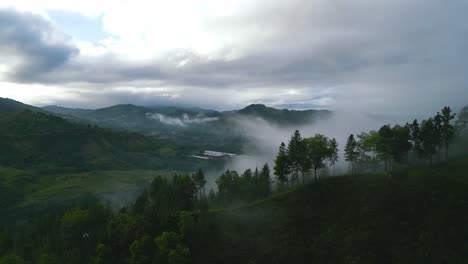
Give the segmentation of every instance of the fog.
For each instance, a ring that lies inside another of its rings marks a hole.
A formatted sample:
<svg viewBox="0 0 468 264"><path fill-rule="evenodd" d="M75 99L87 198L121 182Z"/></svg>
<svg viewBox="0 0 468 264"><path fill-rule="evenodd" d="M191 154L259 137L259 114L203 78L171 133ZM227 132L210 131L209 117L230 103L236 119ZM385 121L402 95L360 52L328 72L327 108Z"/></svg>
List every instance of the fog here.
<svg viewBox="0 0 468 264"><path fill-rule="evenodd" d="M330 138L335 138L339 144L339 152L340 158L336 165L336 174L344 173L348 165L344 162L343 151L347 139L350 134L358 134L362 132L367 132L371 130L378 130L382 125L399 123L403 124L407 121L412 120L412 118L384 116L377 117L359 112L349 112L338 110L333 112L330 116L313 120L303 125L293 126L289 125L283 126L268 122L261 118L243 117L235 119L235 123L245 138L249 139L243 147L243 154L229 160L221 170L212 170L207 172L208 182L208 188L215 188L214 180L227 170L235 170L240 173L249 168L253 170L257 167L259 170L267 162L273 175L274 160L281 142L287 143L295 130L299 130L302 137L310 137L316 134L322 134Z"/></svg>
<svg viewBox="0 0 468 264"><path fill-rule="evenodd" d="M158 113L146 113L146 117L153 120L156 120L164 124L184 127L190 124L198 124L216 121L220 118L216 117L207 117L200 114L195 117L191 118L188 114L183 114L181 118L168 116Z"/></svg>

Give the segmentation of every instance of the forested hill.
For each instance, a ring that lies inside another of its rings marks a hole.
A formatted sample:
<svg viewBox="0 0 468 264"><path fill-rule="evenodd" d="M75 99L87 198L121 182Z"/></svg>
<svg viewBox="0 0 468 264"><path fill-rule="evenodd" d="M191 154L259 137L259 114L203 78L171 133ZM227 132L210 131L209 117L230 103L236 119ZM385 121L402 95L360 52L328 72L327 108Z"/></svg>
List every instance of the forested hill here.
<svg viewBox="0 0 468 264"><path fill-rule="evenodd" d="M278 109L266 106L262 104L253 104L241 109L236 111L228 112L223 112L227 115L242 116L262 118L263 119L270 122L282 125L292 125L296 124L300 125L309 123L319 118L323 118L328 116L332 113L327 110L298 110Z"/></svg>
<svg viewBox="0 0 468 264"><path fill-rule="evenodd" d="M80 109L74 109L55 106L48 106L43 109L56 114L72 116L89 121L104 127L121 128L137 132L156 133L160 134L166 131L182 131L185 133L193 131L217 131L221 130L224 132L232 130L225 127L234 127L238 118L259 118L274 124L283 126L288 125L304 125L309 124L317 119L330 116L331 112L326 110L306 110L300 111L296 110L278 109L258 104L251 105L239 110L221 112L198 108L170 107L146 107L127 104L123 104L94 110Z"/></svg>
<svg viewBox="0 0 468 264"><path fill-rule="evenodd" d="M310 184L243 207L213 212L212 232L203 233L203 239L197 240L192 251L196 259L193 263L422 263L468 263L468 254L466 240L468 236L468 174L468 155L466 154L448 162L429 167L402 169L386 173L375 173L360 175L325 178L314 184Z"/></svg>
<svg viewBox="0 0 468 264"><path fill-rule="evenodd" d="M6 112L0 113L0 162L1 166L25 168L37 167L44 168L67 167L82 169L97 169L110 168L114 169L125 168L160 168L172 165L179 167L188 161L181 156L175 164L170 162L171 158L161 154L160 149L164 148L164 143L139 134L113 131L89 125L82 125L68 122L62 118L39 112L34 112L30 110L25 110L18 112Z"/></svg>
<svg viewBox="0 0 468 264"><path fill-rule="evenodd" d="M0 112L16 112L24 110L31 110L37 112L46 112L46 111L40 108L22 103L8 98L4 98L0 97Z"/></svg>

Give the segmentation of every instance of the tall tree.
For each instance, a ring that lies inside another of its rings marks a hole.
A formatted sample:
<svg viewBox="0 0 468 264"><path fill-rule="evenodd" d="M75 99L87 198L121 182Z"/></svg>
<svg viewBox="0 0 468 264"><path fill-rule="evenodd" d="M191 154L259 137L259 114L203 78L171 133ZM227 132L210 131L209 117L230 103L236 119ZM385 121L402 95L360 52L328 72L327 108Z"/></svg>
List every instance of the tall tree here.
<svg viewBox="0 0 468 264"><path fill-rule="evenodd" d="M415 152L418 156L421 156L422 155L421 136L420 126L417 120L418 119L414 119L412 123L406 125L409 127L410 133L410 140L412 143L413 148Z"/></svg>
<svg viewBox="0 0 468 264"><path fill-rule="evenodd" d="M433 160L433 155L436 153L438 140L437 138L437 134L435 132L435 127L434 120L431 116L431 118L422 121L421 124L420 129L420 133L421 147L423 156L429 160L430 164L432 164Z"/></svg>
<svg viewBox="0 0 468 264"><path fill-rule="evenodd" d="M297 130L296 130L288 143L287 154L289 158L290 162L291 169L292 183L295 179L297 184L298 184L299 180L299 173L301 169L305 163L304 159L306 158L304 145L302 141L301 133Z"/></svg>
<svg viewBox="0 0 468 264"><path fill-rule="evenodd" d="M315 181L317 181L318 171L325 167L325 160L331 156L331 151L329 147L329 142L328 138L321 134L317 134L314 136L305 139L306 154L309 161L310 159L311 168L314 172Z"/></svg>
<svg viewBox="0 0 468 264"><path fill-rule="evenodd" d="M206 183L206 179L204 174L202 170L200 168L196 173L192 174L191 178L195 186L196 191L198 195L198 198L201 199L204 194L204 187Z"/></svg>
<svg viewBox="0 0 468 264"><path fill-rule="evenodd" d="M409 126L405 126L395 125L392 129L392 137L393 135L392 144L392 157L394 162L400 163L406 160L407 160L408 154L411 148L410 137L410 128Z"/></svg>
<svg viewBox="0 0 468 264"><path fill-rule="evenodd" d="M447 106L442 109L442 113L441 118L442 124L441 131L442 141L445 147L445 159L448 160L448 152L449 146L451 142L455 135L455 129L453 125L451 124L453 119L454 119L456 114L452 112L451 108Z"/></svg>
<svg viewBox="0 0 468 264"><path fill-rule="evenodd" d="M275 176L276 176L278 181L284 184L284 183L288 184L288 178L291 171L291 168L288 155L287 156L286 146L284 142L282 142L279 148L278 154L277 155L275 159L274 172Z"/></svg>
<svg viewBox="0 0 468 264"><path fill-rule="evenodd" d="M337 162L339 158L338 149L338 143L335 138L334 138L329 141L330 156L329 157L330 164L333 166L333 175L336 176L336 172L335 168L336 162Z"/></svg>
<svg viewBox="0 0 468 264"><path fill-rule="evenodd" d="M354 163L355 163L357 159L359 154L357 148L357 143L355 139L353 134L352 134L348 137L347 142L345 148L345 160L349 162L350 162L351 172L352 176L354 173Z"/></svg>
<svg viewBox="0 0 468 264"><path fill-rule="evenodd" d="M271 191L271 182L270 169L267 163L265 163L261 170L260 169L259 176L258 184L259 188L261 197L265 197L269 195Z"/></svg>
<svg viewBox="0 0 468 264"><path fill-rule="evenodd" d="M436 147L436 148L438 160L439 162L441 158L441 151L443 143L442 136L442 115L438 112L437 112L433 119L434 127L434 140Z"/></svg>
<svg viewBox="0 0 468 264"><path fill-rule="evenodd" d="M456 122L456 127L458 132L463 132L467 127L468 129L468 104L461 109L461 110L458 115L458 118Z"/></svg>
<svg viewBox="0 0 468 264"><path fill-rule="evenodd" d="M393 155L393 151L392 147L393 141L393 134L390 125L385 125L380 128L378 132L379 135L379 139L376 148L379 158L380 159L384 162L385 170L389 169L388 168L388 164L391 160Z"/></svg>

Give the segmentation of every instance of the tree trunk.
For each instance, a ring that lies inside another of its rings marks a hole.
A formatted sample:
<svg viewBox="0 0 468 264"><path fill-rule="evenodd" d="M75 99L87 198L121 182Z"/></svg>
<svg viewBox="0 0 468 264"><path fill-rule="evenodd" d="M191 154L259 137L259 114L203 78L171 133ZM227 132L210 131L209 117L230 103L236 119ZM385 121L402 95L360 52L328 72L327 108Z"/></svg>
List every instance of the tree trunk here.
<svg viewBox="0 0 468 264"><path fill-rule="evenodd" d="M445 160L448 161L448 149L449 147L448 143L446 143L445 148Z"/></svg>
<svg viewBox="0 0 468 264"><path fill-rule="evenodd" d="M297 168L296 173L296 186L300 185L299 184L299 168Z"/></svg>
<svg viewBox="0 0 468 264"><path fill-rule="evenodd" d="M333 176L336 176L336 171L335 164L333 164Z"/></svg>
<svg viewBox="0 0 468 264"><path fill-rule="evenodd" d="M441 153L440 148L441 150L440 146L440 144L438 148L437 147L438 151L437 149L438 155L438 162L442 161L441 160Z"/></svg>

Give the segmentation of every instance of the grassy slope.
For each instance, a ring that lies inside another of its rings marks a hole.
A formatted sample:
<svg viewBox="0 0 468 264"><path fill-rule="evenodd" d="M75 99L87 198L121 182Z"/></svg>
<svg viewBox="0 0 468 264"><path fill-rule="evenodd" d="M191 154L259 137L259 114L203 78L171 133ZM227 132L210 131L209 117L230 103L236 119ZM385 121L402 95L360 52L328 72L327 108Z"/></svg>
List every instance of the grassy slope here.
<svg viewBox="0 0 468 264"><path fill-rule="evenodd" d="M241 208L212 212L216 222L211 230L219 230L193 248L195 262L206 263L468 263L468 156L463 156L444 166L415 169L398 173L393 177L386 175L366 175L355 177L338 177L324 179L318 183L305 186Z"/></svg>
<svg viewBox="0 0 468 264"><path fill-rule="evenodd" d="M130 202L134 200L136 194L152 180L156 175L169 176L175 172L163 171L143 170L107 171L98 171L67 173L43 173L32 170L23 170L8 168L0 168L0 180L5 184L12 189L19 190L18 198L14 203L14 207L42 206L48 204L55 204L68 203L88 197L103 198L111 203L118 202L122 205L126 202Z"/></svg>

